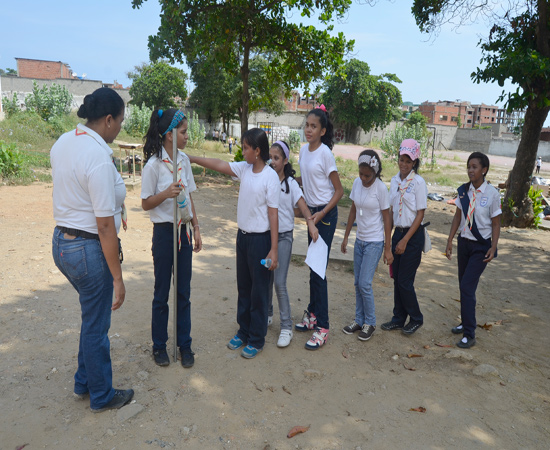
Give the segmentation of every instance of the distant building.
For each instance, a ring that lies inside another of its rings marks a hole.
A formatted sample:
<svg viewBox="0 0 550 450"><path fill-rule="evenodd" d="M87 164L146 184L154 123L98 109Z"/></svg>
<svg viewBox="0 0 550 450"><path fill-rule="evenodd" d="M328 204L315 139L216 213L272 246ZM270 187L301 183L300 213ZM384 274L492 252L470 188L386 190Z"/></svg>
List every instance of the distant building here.
<svg viewBox="0 0 550 450"><path fill-rule="evenodd" d="M295 112L302 111L306 112L311 110L320 105L319 104L315 95L306 96L301 94L297 91L293 90L289 97L281 97L284 103L287 111Z"/></svg>
<svg viewBox="0 0 550 450"><path fill-rule="evenodd" d="M52 61L21 58L15 58L17 62L17 68L18 76L23 78L44 79L69 79L73 78L73 72L68 64L60 61Z"/></svg>

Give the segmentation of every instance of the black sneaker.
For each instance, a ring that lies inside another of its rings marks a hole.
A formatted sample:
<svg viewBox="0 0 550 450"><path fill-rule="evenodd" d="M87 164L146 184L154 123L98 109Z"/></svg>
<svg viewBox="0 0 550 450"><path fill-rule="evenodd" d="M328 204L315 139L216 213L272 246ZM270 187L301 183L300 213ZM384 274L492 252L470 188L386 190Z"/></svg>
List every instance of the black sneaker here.
<svg viewBox="0 0 550 450"><path fill-rule="evenodd" d="M390 331L403 329L403 325L401 325L395 322L391 321L389 322L384 323L381 325L381 329L386 331Z"/></svg>
<svg viewBox="0 0 550 450"><path fill-rule="evenodd" d="M194 352L189 348L187 349L180 349L181 357L181 363L184 368L189 368L193 366L194 364Z"/></svg>
<svg viewBox="0 0 550 450"><path fill-rule="evenodd" d="M344 333L349 335L361 330L362 328L361 326L354 321L349 325L344 327L342 330Z"/></svg>
<svg viewBox="0 0 550 450"><path fill-rule="evenodd" d="M153 350L153 356L155 363L159 366L167 366L170 364L170 360L168 355L166 349L162 349L158 350Z"/></svg>
<svg viewBox="0 0 550 450"><path fill-rule="evenodd" d="M364 324L361 331L360 331L358 335L358 339L362 341L366 341L370 339L375 330L375 326Z"/></svg>
<svg viewBox="0 0 550 450"><path fill-rule="evenodd" d="M458 341L456 345L460 348L466 349L470 348L476 344L476 340L477 339L466 336L465 336L459 341Z"/></svg>
<svg viewBox="0 0 550 450"><path fill-rule="evenodd" d="M421 326L422 328L423 323L409 321L403 328L402 331L404 334L411 335L415 333Z"/></svg>
<svg viewBox="0 0 550 450"><path fill-rule="evenodd" d="M112 400L103 407L97 409L91 408L91 412L97 413L105 411L111 409L118 409L130 402L134 395L134 391L132 389L124 390L115 389L115 392Z"/></svg>
<svg viewBox="0 0 550 450"><path fill-rule="evenodd" d="M453 334L463 334L464 330L464 328L462 324L461 324L457 326L452 328L452 330L451 330Z"/></svg>

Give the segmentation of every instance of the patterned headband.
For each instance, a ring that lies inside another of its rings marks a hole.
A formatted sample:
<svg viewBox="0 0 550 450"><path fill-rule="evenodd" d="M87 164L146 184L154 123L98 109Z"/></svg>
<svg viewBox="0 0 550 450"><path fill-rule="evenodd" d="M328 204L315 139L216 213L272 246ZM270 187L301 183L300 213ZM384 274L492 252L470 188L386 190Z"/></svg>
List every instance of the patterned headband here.
<svg viewBox="0 0 550 450"><path fill-rule="evenodd" d="M363 155L359 157L358 161L358 165L365 164L369 166L374 169L377 174L379 169L379 164L377 158L369 155Z"/></svg>
<svg viewBox="0 0 550 450"><path fill-rule="evenodd" d="M186 117L183 111L179 110L174 114L174 116L169 126L166 131L161 135L164 136L178 126L181 122Z"/></svg>
<svg viewBox="0 0 550 450"><path fill-rule="evenodd" d="M278 145L282 148L286 159L289 159L289 150L286 144L282 141L279 140L275 142L274 141L273 145Z"/></svg>

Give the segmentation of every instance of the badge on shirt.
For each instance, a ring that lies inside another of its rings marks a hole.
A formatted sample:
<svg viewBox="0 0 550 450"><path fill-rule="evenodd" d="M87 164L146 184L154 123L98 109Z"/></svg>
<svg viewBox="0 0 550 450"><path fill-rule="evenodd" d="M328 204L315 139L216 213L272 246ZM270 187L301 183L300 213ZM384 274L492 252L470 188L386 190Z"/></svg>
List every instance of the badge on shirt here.
<svg viewBox="0 0 550 450"><path fill-rule="evenodd" d="M482 207L486 207L488 203L488 198L487 196L483 196L480 201L480 206Z"/></svg>
<svg viewBox="0 0 550 450"><path fill-rule="evenodd" d="M414 187L414 182L411 182L406 190L407 193L410 193L411 192L413 187Z"/></svg>

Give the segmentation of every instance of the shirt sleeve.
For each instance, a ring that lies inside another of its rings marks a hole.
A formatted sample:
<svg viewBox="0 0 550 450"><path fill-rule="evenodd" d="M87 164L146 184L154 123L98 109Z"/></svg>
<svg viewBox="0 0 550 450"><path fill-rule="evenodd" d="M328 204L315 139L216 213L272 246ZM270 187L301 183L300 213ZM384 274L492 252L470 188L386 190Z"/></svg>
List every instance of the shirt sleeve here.
<svg viewBox="0 0 550 450"><path fill-rule="evenodd" d="M351 191L349 197L353 202L357 203L357 191L358 187L357 186L359 178L356 178L353 183Z"/></svg>
<svg viewBox="0 0 550 450"><path fill-rule="evenodd" d="M156 189L158 181L158 173L154 168L152 163L148 162L143 168L141 188L141 199L146 199L156 194Z"/></svg>
<svg viewBox="0 0 550 450"><path fill-rule="evenodd" d="M501 206L501 202L500 195L497 190L493 188L494 190L493 192L491 205L490 210L491 218L497 217L498 215L502 214Z"/></svg>
<svg viewBox="0 0 550 450"><path fill-rule="evenodd" d="M266 202L268 207L275 208L279 208L279 201L280 183L279 178L275 171L270 169L268 172L268 175L266 183Z"/></svg>
<svg viewBox="0 0 550 450"><path fill-rule="evenodd" d="M245 160L240 162L230 162L229 164L232 171L235 175L236 178L241 179L244 172L248 164Z"/></svg>
<svg viewBox="0 0 550 450"><path fill-rule="evenodd" d="M415 191L416 207L417 211L419 210L423 210L427 209L427 187L425 182L423 178L419 176L415 176L416 186Z"/></svg>
<svg viewBox="0 0 550 450"><path fill-rule="evenodd" d="M298 184L296 180L292 178L293 179L289 179L289 185L293 208L296 208L298 202L301 197L303 197L303 193Z"/></svg>
<svg viewBox="0 0 550 450"><path fill-rule="evenodd" d="M187 190L188 188L188 193L192 193L192 192L196 191L196 186L193 175L191 165L189 159L185 154L183 159L182 164L183 169L185 172L186 179L188 183Z"/></svg>
<svg viewBox="0 0 550 450"><path fill-rule="evenodd" d="M325 169L325 174L328 178L332 172L336 172L338 171L333 153L327 147L323 153L323 165Z"/></svg>
<svg viewBox="0 0 550 450"><path fill-rule="evenodd" d="M115 190L114 173L112 172L117 170L111 162L104 162L92 170L88 175L88 190L92 204L92 208L96 217L109 217L114 216L116 207Z"/></svg>
<svg viewBox="0 0 550 450"><path fill-rule="evenodd" d="M378 188L378 196L380 208L382 211L385 210L389 209L390 205L389 193L388 189L384 183L380 180L377 181L379 181Z"/></svg>

